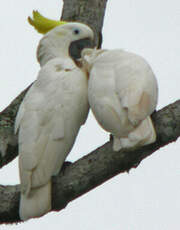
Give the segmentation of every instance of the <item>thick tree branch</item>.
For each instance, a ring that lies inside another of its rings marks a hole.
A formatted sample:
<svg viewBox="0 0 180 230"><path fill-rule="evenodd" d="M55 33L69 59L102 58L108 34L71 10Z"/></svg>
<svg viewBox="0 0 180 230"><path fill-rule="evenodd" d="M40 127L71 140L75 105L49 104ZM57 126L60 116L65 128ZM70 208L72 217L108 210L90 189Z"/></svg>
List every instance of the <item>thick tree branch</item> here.
<svg viewBox="0 0 180 230"><path fill-rule="evenodd" d="M153 144L135 149L122 150L119 152L113 152L112 147L112 141L108 142L99 148L69 166L62 172L58 176L53 178L52 202L54 211L58 211L66 207L68 203L106 181L119 173L128 172L132 168L137 167L142 160L160 148L176 140L180 135L180 100L172 104L153 114L152 118L154 123L157 135L157 141ZM0 186L0 223L8 223L19 222L18 210L19 202L19 185L15 186Z"/></svg>
<svg viewBox="0 0 180 230"><path fill-rule="evenodd" d="M25 90L16 98L14 100L9 106L0 113L0 168L7 164L11 161L18 155L18 151L17 138L14 134L14 123L16 115L17 112L20 104L23 99L25 94L31 85Z"/></svg>

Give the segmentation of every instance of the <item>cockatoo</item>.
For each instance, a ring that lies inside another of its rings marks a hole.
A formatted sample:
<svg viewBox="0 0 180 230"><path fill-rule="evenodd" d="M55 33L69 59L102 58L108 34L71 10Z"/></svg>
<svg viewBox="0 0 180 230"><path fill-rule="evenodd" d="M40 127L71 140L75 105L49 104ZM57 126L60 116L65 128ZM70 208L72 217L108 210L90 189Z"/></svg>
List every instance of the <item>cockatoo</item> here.
<svg viewBox="0 0 180 230"><path fill-rule="evenodd" d="M158 90L157 81L151 68L143 58L135 54L121 50L107 50L85 49L82 52L82 60L84 68L89 72L88 97L90 106L94 115L101 127L113 135L113 150L118 151L122 148L126 148L145 145L155 142L156 138L156 135L150 116L156 108L158 95Z"/></svg>
<svg viewBox="0 0 180 230"><path fill-rule="evenodd" d="M19 154L19 166L21 186L20 208L19 213L21 220L26 220L32 218L41 216L51 210L51 177L58 174L65 160L73 145L81 125L85 122L88 114L89 108L87 92L87 75L76 65L74 60L80 57L81 50L85 47L92 47L93 36L93 31L86 25L79 23L67 23L61 26L57 26L46 34L40 41L37 52L37 58L41 67L37 79L27 93L20 107L16 117L15 126L15 132L18 132Z"/></svg>

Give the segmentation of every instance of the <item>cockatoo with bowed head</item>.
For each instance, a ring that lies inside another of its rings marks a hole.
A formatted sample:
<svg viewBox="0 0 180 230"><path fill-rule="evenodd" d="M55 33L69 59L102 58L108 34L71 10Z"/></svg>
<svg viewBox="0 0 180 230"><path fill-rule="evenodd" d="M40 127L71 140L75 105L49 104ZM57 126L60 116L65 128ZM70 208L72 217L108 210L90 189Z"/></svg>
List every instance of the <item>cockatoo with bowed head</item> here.
<svg viewBox="0 0 180 230"><path fill-rule="evenodd" d="M16 118L15 127L15 132L18 131L19 149L19 166L21 186L20 208L19 213L21 220L26 220L32 218L41 216L51 210L51 177L59 172L65 159L70 151L73 145L81 125L85 122L88 114L89 108L87 93L87 76L81 69L76 66L75 60L80 57L81 50L85 47L92 47L93 35L93 31L86 25L79 23L64 23L59 26L51 20L48 29L46 22L43 30L43 17L37 12L33 12L39 15L38 20L40 20L41 32L47 32L40 41L37 52L37 57L41 67L37 79L27 93L20 107ZM38 24L35 17L29 20L38 30Z"/></svg>
<svg viewBox="0 0 180 230"><path fill-rule="evenodd" d="M158 95L158 88L156 79L151 68L143 58L135 54L121 50L107 50L85 49L82 52L82 60L84 68L89 72L88 95L89 103L94 115L101 127L113 135L113 150L118 151L122 148L126 148L145 145L155 142L156 138L156 134L150 116L156 108Z"/></svg>

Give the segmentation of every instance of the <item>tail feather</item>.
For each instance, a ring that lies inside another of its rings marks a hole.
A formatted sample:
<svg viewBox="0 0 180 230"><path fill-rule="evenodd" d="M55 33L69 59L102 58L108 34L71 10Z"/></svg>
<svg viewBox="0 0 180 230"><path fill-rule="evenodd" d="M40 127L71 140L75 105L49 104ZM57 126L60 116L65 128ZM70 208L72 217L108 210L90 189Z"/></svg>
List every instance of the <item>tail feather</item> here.
<svg viewBox="0 0 180 230"><path fill-rule="evenodd" d="M51 210L51 181L48 182L48 183L43 186L37 188L31 189L31 190L28 196L26 196L26 194L21 193L20 204L19 213L20 219L24 221L29 219L32 218L39 217L45 214L49 211Z"/></svg>
<svg viewBox="0 0 180 230"><path fill-rule="evenodd" d="M128 136L130 140L135 141L137 142L138 143L136 144L141 146L150 144L156 141L156 134L151 118L149 116L144 120L143 120L139 126L132 132Z"/></svg>
<svg viewBox="0 0 180 230"><path fill-rule="evenodd" d="M114 151L118 151L122 148L128 148L138 146L142 146L150 144L155 142L156 140L156 133L152 122L150 117L147 117L146 119L141 122L139 126L129 133L128 137L119 138L115 137L113 139L113 149Z"/></svg>

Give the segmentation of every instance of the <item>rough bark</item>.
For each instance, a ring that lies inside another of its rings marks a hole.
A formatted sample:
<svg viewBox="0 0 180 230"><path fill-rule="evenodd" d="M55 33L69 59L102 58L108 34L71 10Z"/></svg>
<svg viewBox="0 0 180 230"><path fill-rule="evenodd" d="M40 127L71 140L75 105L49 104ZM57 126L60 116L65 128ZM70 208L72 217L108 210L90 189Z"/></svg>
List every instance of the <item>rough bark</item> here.
<svg viewBox="0 0 180 230"><path fill-rule="evenodd" d="M106 181L119 173L129 171L132 167L137 167L141 160L147 157L160 148L176 140L180 135L180 100L172 104L153 114L153 119L157 135L157 139L156 143L136 149L122 150L119 152L112 152L112 142L110 141L86 156L80 159L68 167L56 177L53 178L53 187L52 198L53 210L56 211L63 209L71 201ZM78 21L83 22L91 26L95 32L96 36L96 43L99 47L101 44L101 32L106 4L106 0L93 0L89 1L85 0L64 0L64 7L62 17L63 20L72 21ZM20 103L26 91L26 89L22 94L15 99L0 115L0 152L2 155L0 158L0 166L2 167L17 156L17 139L13 133L14 119ZM20 194L19 185L13 186L4 186L0 185L0 223L11 223L20 222L18 213L19 205L19 198Z"/></svg>
<svg viewBox="0 0 180 230"><path fill-rule="evenodd" d="M16 97L10 105L0 113L0 168L7 164L15 158L18 154L17 136L15 135L14 134L14 123L16 115L17 112L20 104L23 99L25 94L29 88L30 86L22 92L18 97Z"/></svg>
<svg viewBox="0 0 180 230"><path fill-rule="evenodd" d="M66 207L69 202L73 200L94 188L116 175L120 173L127 172L132 168L137 167L143 159L144 159L160 148L176 140L180 135L180 100L172 104L153 114L152 118L154 123L157 135L157 141L153 144L144 147L122 150L118 152L113 152L112 147L112 141L110 141L74 163L67 167L57 176L53 178L52 201L53 211L58 211ZM0 223L11 223L20 222L18 212L20 191L19 193L19 185L15 186L0 186Z"/></svg>

